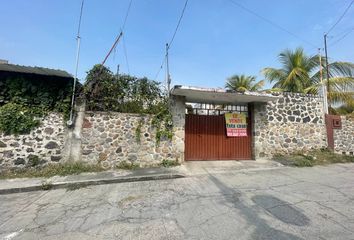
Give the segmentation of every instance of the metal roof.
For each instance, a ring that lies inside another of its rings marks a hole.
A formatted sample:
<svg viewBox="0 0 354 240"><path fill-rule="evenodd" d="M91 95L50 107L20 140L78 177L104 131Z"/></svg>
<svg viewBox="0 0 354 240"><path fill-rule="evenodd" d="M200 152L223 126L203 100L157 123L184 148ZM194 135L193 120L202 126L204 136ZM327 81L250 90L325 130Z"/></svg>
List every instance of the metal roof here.
<svg viewBox="0 0 354 240"><path fill-rule="evenodd" d="M54 76L66 78L73 78L73 76L65 71L61 70L52 69L40 67L35 67L23 66L11 64L0 64L0 72L14 72L27 74L31 74L47 76Z"/></svg>
<svg viewBox="0 0 354 240"><path fill-rule="evenodd" d="M242 103L257 102L265 102L274 101L280 98L271 94L260 92L248 92L250 91L242 92L234 92L219 88L209 88L193 87L176 85L171 91L171 94L177 96L184 96L187 102L200 103L226 104Z"/></svg>

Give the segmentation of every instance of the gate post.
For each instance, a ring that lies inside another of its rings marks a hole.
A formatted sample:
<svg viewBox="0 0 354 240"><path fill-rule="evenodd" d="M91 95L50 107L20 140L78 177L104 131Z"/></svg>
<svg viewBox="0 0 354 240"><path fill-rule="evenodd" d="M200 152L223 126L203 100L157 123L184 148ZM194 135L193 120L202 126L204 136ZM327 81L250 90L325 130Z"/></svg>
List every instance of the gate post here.
<svg viewBox="0 0 354 240"><path fill-rule="evenodd" d="M170 95L170 112L172 116L173 126L173 135L172 139L173 151L177 157L179 159L175 159L180 163L184 161L185 143L185 113L186 109L185 102L186 102L185 98L186 97Z"/></svg>
<svg viewBox="0 0 354 240"><path fill-rule="evenodd" d="M340 129L341 127L341 120L340 116L327 114L325 115L325 119L327 134L328 148L333 151L334 151L335 146L334 145L334 129Z"/></svg>

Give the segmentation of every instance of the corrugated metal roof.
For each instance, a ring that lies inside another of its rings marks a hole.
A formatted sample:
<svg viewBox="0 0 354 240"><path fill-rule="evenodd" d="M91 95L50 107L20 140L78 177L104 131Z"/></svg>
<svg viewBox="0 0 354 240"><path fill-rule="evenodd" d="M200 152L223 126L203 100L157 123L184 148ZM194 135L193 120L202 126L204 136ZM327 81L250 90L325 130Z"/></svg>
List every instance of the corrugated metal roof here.
<svg viewBox="0 0 354 240"><path fill-rule="evenodd" d="M15 72L28 74L32 74L48 76L54 76L68 78L73 78L73 76L66 72L67 71L53 69L38 67L33 67L25 66L10 64L0 64L0 72Z"/></svg>

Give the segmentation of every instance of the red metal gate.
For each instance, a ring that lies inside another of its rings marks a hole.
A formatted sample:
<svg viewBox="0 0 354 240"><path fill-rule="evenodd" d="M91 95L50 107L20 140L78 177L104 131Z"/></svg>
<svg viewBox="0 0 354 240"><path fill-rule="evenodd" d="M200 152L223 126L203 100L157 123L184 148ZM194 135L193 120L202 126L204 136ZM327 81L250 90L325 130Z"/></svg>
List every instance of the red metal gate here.
<svg viewBox="0 0 354 240"><path fill-rule="evenodd" d="M189 114L186 115L185 138L185 160L248 160L252 159L251 149L251 124L250 117L247 118L248 125L247 130L247 137L226 137L225 119L224 115L219 116L197 115Z"/></svg>

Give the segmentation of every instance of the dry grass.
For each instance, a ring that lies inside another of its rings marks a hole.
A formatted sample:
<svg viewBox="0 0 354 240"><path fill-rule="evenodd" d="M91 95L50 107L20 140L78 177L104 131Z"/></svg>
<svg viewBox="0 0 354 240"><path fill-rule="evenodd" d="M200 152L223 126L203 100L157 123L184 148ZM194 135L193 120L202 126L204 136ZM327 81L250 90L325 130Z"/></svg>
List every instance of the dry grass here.
<svg viewBox="0 0 354 240"><path fill-rule="evenodd" d="M274 160L283 164L284 165L288 166L305 167L311 167L317 165L324 165L336 163L354 163L354 156L343 155L334 153L326 149L323 149L319 150L313 150L306 154L300 153L288 155L278 155L273 157L273 161Z"/></svg>
<svg viewBox="0 0 354 240"><path fill-rule="evenodd" d="M79 162L74 163L54 164L49 165L39 168L33 168L17 169L5 171L0 173L0 179L19 178L31 178L42 177L47 178L55 176L61 176L74 175L86 172L100 172L105 170L101 166L97 165L91 165Z"/></svg>

